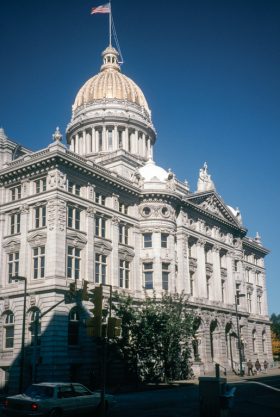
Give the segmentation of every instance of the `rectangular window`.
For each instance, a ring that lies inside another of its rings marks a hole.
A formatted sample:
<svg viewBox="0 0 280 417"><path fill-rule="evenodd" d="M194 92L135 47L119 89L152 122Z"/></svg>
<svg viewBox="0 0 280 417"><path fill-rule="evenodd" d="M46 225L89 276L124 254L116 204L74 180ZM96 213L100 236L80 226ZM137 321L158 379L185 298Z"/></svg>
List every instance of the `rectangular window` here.
<svg viewBox="0 0 280 417"><path fill-rule="evenodd" d="M194 274L192 271L190 274L190 295L193 296L194 294Z"/></svg>
<svg viewBox="0 0 280 417"><path fill-rule="evenodd" d="M39 179L35 181L35 193L38 194L38 193L46 191L46 178L41 178L43 179Z"/></svg>
<svg viewBox="0 0 280 417"><path fill-rule="evenodd" d="M98 216L96 216L95 221L95 235L98 237L105 238L106 236L106 219L102 217Z"/></svg>
<svg viewBox="0 0 280 417"><path fill-rule="evenodd" d="M130 264L128 261L120 260L119 281L119 286L122 288L129 288L129 284L130 268Z"/></svg>
<svg viewBox="0 0 280 417"><path fill-rule="evenodd" d="M207 295L207 299L211 298L210 297L210 290L211 278L208 276L206 276L206 285Z"/></svg>
<svg viewBox="0 0 280 417"><path fill-rule="evenodd" d="M106 196L98 192L96 192L95 195L95 203L105 206L106 200Z"/></svg>
<svg viewBox="0 0 280 417"><path fill-rule="evenodd" d="M168 234L164 233L161 233L161 247L163 248L167 248Z"/></svg>
<svg viewBox="0 0 280 417"><path fill-rule="evenodd" d="M108 130L108 149L111 150L112 150L113 144L113 132L112 130Z"/></svg>
<svg viewBox="0 0 280 417"><path fill-rule="evenodd" d="M35 228L45 227L46 225L46 206L44 205L35 208Z"/></svg>
<svg viewBox="0 0 280 417"><path fill-rule="evenodd" d="M262 309L261 306L262 308L261 303L261 295L258 295L257 298L257 305L258 313L260 314L262 313Z"/></svg>
<svg viewBox="0 0 280 417"><path fill-rule="evenodd" d="M128 226L124 224L120 224L119 227L119 243L128 245L128 240L129 228Z"/></svg>
<svg viewBox="0 0 280 417"><path fill-rule="evenodd" d="M33 251L33 279L42 278L45 276L45 246L39 246L41 247L34 248Z"/></svg>
<svg viewBox="0 0 280 417"><path fill-rule="evenodd" d="M118 145L119 149L123 148L123 139L122 134L123 136L123 132L122 130L118 130Z"/></svg>
<svg viewBox="0 0 280 417"><path fill-rule="evenodd" d="M12 277L19 274L19 252L16 252L8 254L8 282L11 283L12 281Z"/></svg>
<svg viewBox="0 0 280 417"><path fill-rule="evenodd" d="M152 233L144 233L143 236L143 242L144 248L151 248L152 246Z"/></svg>
<svg viewBox="0 0 280 417"><path fill-rule="evenodd" d="M252 298L251 293L248 292L247 295L247 302L248 312L251 313L252 307Z"/></svg>
<svg viewBox="0 0 280 417"><path fill-rule="evenodd" d="M10 188L10 190L11 200L14 201L20 199L21 199L21 185L18 186Z"/></svg>
<svg viewBox="0 0 280 417"><path fill-rule="evenodd" d="M103 149L103 141L102 134L102 130L98 130L98 137L99 151L102 151Z"/></svg>
<svg viewBox="0 0 280 417"><path fill-rule="evenodd" d="M169 264L167 263L162 263L162 289L164 290L168 290L169 288Z"/></svg>
<svg viewBox="0 0 280 417"><path fill-rule="evenodd" d="M107 258L105 255L97 254L95 256L95 283L106 284L106 280L107 262Z"/></svg>
<svg viewBox="0 0 280 417"><path fill-rule="evenodd" d="M80 196L81 187L80 185L73 182L74 181L69 180L68 183L68 192L69 192L76 195Z"/></svg>
<svg viewBox="0 0 280 417"><path fill-rule="evenodd" d="M68 209L68 218L67 223L68 227L78 230L80 230L80 219L81 211L80 209L69 206Z"/></svg>
<svg viewBox="0 0 280 417"><path fill-rule="evenodd" d="M153 263L144 263L143 265L144 283L144 288L147 289L153 289Z"/></svg>
<svg viewBox="0 0 280 417"><path fill-rule="evenodd" d="M10 234L15 234L20 233L20 213L17 213L10 215Z"/></svg>
<svg viewBox="0 0 280 417"><path fill-rule="evenodd" d="M68 246L67 259L67 276L68 278L72 278L76 280L80 278L80 268L81 256L80 258L81 251L80 249Z"/></svg>
<svg viewBox="0 0 280 417"><path fill-rule="evenodd" d="M127 205L124 203L120 202L119 205L119 212L124 214L128 214L128 205Z"/></svg>
<svg viewBox="0 0 280 417"><path fill-rule="evenodd" d="M236 260L234 260L234 271L237 272L238 270L238 261Z"/></svg>
<svg viewBox="0 0 280 417"><path fill-rule="evenodd" d="M224 304L225 298L225 280L221 280L221 293L222 301Z"/></svg>
<svg viewBox="0 0 280 417"><path fill-rule="evenodd" d="M236 284L236 301L237 305L240 305L240 296L239 298L240 290L240 284Z"/></svg>

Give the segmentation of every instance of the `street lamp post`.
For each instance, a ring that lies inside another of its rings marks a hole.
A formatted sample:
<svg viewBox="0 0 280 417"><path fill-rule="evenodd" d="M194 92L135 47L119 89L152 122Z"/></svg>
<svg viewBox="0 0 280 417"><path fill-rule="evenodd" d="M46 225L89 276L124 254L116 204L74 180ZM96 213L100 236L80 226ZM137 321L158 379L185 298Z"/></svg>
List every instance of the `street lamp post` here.
<svg viewBox="0 0 280 417"><path fill-rule="evenodd" d="M238 302L240 297L245 297L245 294L237 293L235 296L235 308L236 314L237 330L238 344L239 356L240 372L240 376L243 376L242 363L242 350L241 346L240 329L239 325L238 306Z"/></svg>
<svg viewBox="0 0 280 417"><path fill-rule="evenodd" d="M23 310L23 318L22 331L21 348L20 365L20 369L19 388L20 392L22 392L23 388L24 376L25 354L25 332L26 312L26 298L27 282L27 278L25 277L16 275L16 276L11 277L12 280L19 281L24 281L24 289Z"/></svg>

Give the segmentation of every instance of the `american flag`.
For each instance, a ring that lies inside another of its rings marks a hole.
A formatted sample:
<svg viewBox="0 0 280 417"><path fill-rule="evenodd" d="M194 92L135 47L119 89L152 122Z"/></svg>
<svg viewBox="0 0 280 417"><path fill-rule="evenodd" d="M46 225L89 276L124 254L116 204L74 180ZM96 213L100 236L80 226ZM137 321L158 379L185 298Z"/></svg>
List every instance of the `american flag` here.
<svg viewBox="0 0 280 417"><path fill-rule="evenodd" d="M110 13L110 3L108 3L106 4L95 7L94 6L91 10L91 14L104 13Z"/></svg>

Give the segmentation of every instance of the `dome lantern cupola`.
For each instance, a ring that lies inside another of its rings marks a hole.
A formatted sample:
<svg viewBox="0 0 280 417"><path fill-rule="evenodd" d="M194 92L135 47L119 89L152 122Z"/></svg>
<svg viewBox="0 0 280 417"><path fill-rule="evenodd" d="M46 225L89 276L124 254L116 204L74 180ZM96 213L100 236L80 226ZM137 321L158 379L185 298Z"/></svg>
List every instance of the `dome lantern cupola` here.
<svg viewBox="0 0 280 417"><path fill-rule="evenodd" d="M103 64L101 67L101 71L108 70L113 70L120 71L120 66L118 60L118 55L119 55L116 49L110 46L104 50L102 54L103 60Z"/></svg>

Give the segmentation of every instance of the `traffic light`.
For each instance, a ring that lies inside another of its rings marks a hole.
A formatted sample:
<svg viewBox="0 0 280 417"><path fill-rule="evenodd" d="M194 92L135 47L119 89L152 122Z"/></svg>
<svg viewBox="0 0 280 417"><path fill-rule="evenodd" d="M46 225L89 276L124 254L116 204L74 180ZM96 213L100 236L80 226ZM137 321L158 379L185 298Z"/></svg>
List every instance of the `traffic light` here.
<svg viewBox="0 0 280 417"><path fill-rule="evenodd" d="M103 289L101 285L98 287L96 287L90 291L93 294L89 295L90 302L91 301L94 305L95 306L91 309L90 310L93 314L95 317L99 316L101 320L102 316L102 312L103 298Z"/></svg>
<svg viewBox="0 0 280 417"><path fill-rule="evenodd" d="M117 337L121 335L121 330L122 320L118 318L114 317L109 317L108 320L107 337L109 338L113 338Z"/></svg>
<svg viewBox="0 0 280 417"><path fill-rule="evenodd" d="M84 280L83 279L82 295L82 297L81 297L83 301L87 301L89 300L88 289L88 281Z"/></svg>
<svg viewBox="0 0 280 417"><path fill-rule="evenodd" d="M76 300L76 281L69 284L69 291L64 294L64 298L65 304L74 303Z"/></svg>
<svg viewBox="0 0 280 417"><path fill-rule="evenodd" d="M87 335L89 336L96 337L101 337L102 335L102 329L101 322L101 318L97 316L97 317L90 318L86 320Z"/></svg>

